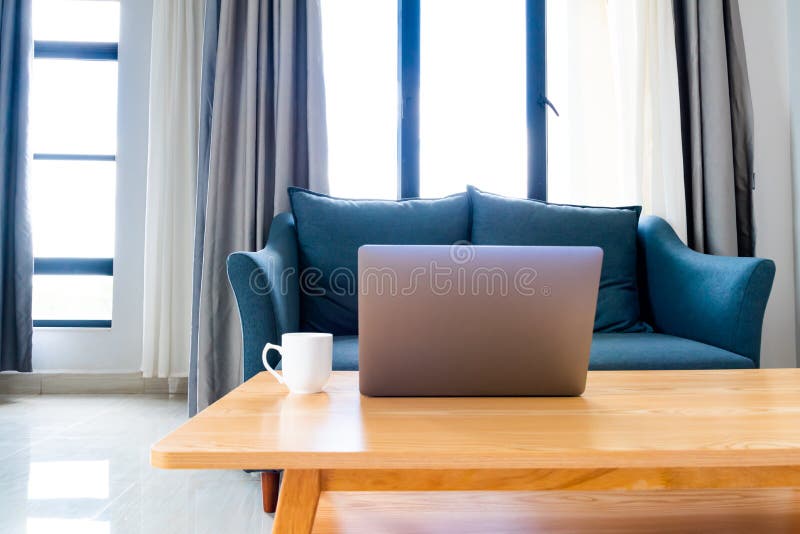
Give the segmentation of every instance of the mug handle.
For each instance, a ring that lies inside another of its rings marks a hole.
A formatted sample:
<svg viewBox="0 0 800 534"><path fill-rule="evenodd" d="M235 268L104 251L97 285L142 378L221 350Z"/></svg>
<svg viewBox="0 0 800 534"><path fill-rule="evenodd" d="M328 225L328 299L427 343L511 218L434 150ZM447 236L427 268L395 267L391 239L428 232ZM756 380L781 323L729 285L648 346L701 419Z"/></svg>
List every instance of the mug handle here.
<svg viewBox="0 0 800 534"><path fill-rule="evenodd" d="M265 368L280 384L284 384L285 382L282 376L277 373L269 364L267 357L267 354L270 349L276 350L283 357L282 347L280 346L269 343L264 346L262 353L262 362Z"/></svg>

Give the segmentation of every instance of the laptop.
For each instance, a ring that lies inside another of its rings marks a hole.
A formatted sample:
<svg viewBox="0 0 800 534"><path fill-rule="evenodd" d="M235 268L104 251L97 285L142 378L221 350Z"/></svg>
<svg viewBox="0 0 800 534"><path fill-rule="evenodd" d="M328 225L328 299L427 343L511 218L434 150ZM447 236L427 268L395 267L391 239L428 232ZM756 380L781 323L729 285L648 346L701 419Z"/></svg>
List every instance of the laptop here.
<svg viewBox="0 0 800 534"><path fill-rule="evenodd" d="M599 247L558 247L380 245L364 245L358 251L359 382L361 394L372 396L581 396L585 388L603 253Z"/></svg>

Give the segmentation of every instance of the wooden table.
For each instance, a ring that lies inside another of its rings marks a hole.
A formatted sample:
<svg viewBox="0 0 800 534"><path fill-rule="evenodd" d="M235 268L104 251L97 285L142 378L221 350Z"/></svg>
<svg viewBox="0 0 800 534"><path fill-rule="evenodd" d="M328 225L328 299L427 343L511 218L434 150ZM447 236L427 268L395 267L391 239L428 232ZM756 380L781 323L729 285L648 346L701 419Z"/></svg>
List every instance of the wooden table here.
<svg viewBox="0 0 800 534"><path fill-rule="evenodd" d="M243 469L285 469L274 525L275 532L311 532L321 491L617 490L770 488L800 486L800 369L767 370L651 371L590 372L585 396L577 398L368 398L359 395L357 372L335 372L324 393L310 396L292 395L265 373L259 374L152 446L151 463L160 468Z"/></svg>

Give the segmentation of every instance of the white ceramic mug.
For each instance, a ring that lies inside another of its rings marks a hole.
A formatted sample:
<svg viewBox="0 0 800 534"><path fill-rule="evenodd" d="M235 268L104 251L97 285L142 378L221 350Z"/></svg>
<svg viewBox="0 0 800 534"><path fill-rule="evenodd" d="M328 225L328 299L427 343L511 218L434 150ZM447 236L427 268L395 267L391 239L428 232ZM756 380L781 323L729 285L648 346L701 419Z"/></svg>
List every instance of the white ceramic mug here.
<svg viewBox="0 0 800 534"><path fill-rule="evenodd" d="M283 333L281 340L282 346L266 343L262 353L262 361L266 369L281 383L287 385L291 393L310 394L320 392L326 384L332 371L332 334L324 333L301 333ZM267 354L270 349L278 350L282 357L282 376L271 367L267 359Z"/></svg>

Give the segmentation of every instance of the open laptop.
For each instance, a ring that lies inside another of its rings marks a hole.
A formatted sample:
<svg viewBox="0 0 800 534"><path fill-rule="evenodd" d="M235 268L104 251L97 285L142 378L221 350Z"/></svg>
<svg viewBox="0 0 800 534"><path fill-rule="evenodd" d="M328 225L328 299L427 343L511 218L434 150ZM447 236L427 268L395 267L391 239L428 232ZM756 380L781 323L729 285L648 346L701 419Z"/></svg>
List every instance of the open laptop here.
<svg viewBox="0 0 800 534"><path fill-rule="evenodd" d="M361 393L371 396L576 396L584 393L603 253L598 247L548 247L380 245L364 245L358 251L359 380Z"/></svg>

